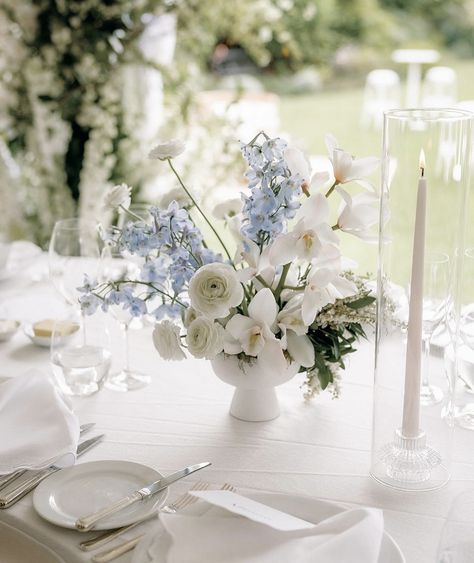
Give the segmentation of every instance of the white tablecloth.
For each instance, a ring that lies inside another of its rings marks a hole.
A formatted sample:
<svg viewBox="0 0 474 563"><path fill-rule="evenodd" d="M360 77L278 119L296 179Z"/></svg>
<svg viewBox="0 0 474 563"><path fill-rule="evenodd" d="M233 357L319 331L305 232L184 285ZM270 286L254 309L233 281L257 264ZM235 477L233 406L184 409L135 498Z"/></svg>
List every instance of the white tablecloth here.
<svg viewBox="0 0 474 563"><path fill-rule="evenodd" d="M473 485L474 471L473 433L462 429L457 430L454 448L453 478L447 486L438 491L426 493L401 493L380 486L369 477L373 367L373 344L363 343L352 359L344 377L343 393L340 399L319 398L310 403L304 403L298 377L278 389L283 414L277 420L264 423L246 423L233 418L227 414L233 390L214 376L208 362L194 360L178 363L168 363L161 360L151 344L150 329L131 331L134 366L152 374L152 382L146 389L122 394L104 390L91 397L73 400L81 422L96 422L96 431L106 433L104 443L87 453L79 462L108 459L129 460L152 466L166 474L193 462L212 461L211 468L171 487L170 498L183 492L192 481L203 480L218 484L228 482L238 487L307 495L353 506L372 506L384 509L386 529L401 547L408 563L430 563L434 561L439 535L453 497ZM41 520L32 509L31 494L9 510L0 511L0 520L26 531L54 549L70 563L90 560L90 554L81 553L76 546L85 536L53 526ZM19 331L9 343L0 343L0 376L13 377L32 366L49 371L49 350L33 346L24 334ZM0 287L0 307L13 296L55 294L45 281L33 283L26 278L21 282L4 282ZM121 361L122 344L116 340L114 360L117 364ZM130 561L129 554L116 561Z"/></svg>

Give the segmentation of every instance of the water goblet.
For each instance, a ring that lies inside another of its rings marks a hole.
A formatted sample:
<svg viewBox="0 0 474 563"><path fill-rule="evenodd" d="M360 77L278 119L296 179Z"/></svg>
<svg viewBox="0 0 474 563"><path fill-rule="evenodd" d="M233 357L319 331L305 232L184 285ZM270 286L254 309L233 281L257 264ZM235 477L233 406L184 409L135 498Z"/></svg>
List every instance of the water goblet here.
<svg viewBox="0 0 474 563"><path fill-rule="evenodd" d="M131 314L130 310L123 307L123 303L117 304L109 304L108 309L120 326L124 341L125 361L123 368L117 373L110 374L106 383L107 388L117 391L126 391L138 389L144 387L149 383L151 379L149 375L132 368L130 360L130 344L129 333L132 323L137 319ZM139 267L136 261L123 253L119 246L114 240L114 232L102 252L100 277L103 282L110 282L127 279L132 280L137 279L139 271ZM126 285L132 287L131 282Z"/></svg>
<svg viewBox="0 0 474 563"><path fill-rule="evenodd" d="M430 377L431 343L434 335L445 329L449 302L448 292L449 282L449 256L443 253L428 253L426 257L423 296L423 330L422 334L424 355L422 367L422 378L420 398L420 403L425 406L437 404L443 399L443 391L437 386L430 384Z"/></svg>
<svg viewBox="0 0 474 563"><path fill-rule="evenodd" d="M474 313L474 287L472 283L474 272L474 247L466 250L464 257L464 273L461 291L461 309L458 344L457 349L457 358L454 358L454 351L450 350L447 366L456 369L455 378L455 420L458 425L467 429L474 430Z"/></svg>
<svg viewBox="0 0 474 563"><path fill-rule="evenodd" d="M71 321L59 321L54 324L51 340L50 356L53 374L56 384L65 395L81 396L88 396L100 390L110 369L111 363L111 352L110 337L105 320L105 314L97 314L91 317L86 317L82 323Z"/></svg>
<svg viewBox="0 0 474 563"><path fill-rule="evenodd" d="M57 221L54 226L49 246L49 268L50 278L54 286L69 305L73 307L76 312L81 314L84 325L84 316L81 311L79 301L80 294L79 287L83 286L85 274L94 279L98 276L100 262L100 250L101 246L96 223L86 219L70 218Z"/></svg>

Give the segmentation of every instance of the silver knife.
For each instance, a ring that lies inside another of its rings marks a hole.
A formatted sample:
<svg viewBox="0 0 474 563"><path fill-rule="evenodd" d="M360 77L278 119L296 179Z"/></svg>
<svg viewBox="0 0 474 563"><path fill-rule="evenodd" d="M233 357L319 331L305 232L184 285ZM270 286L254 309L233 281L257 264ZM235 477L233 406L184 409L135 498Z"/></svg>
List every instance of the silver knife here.
<svg viewBox="0 0 474 563"><path fill-rule="evenodd" d="M8 485L19 477L25 474L29 470L25 469L20 469L12 473L0 477L0 491L4 489ZM86 433L95 426L95 423L87 423L80 426L80 434L81 436ZM32 470L35 471L37 470Z"/></svg>
<svg viewBox="0 0 474 563"><path fill-rule="evenodd" d="M40 482L53 473L54 473L62 468L55 466L51 466L42 470L27 472L30 474L27 479L23 480L19 485L8 487L4 490L0 498L0 509L5 509L10 507L36 487ZM76 453L77 457L79 457L98 443L103 439L104 434L102 434L81 442L78 446Z"/></svg>
<svg viewBox="0 0 474 563"><path fill-rule="evenodd" d="M173 483L195 472L211 465L210 461L189 466L170 475L162 478L134 492L130 495L121 499L112 505L90 515L79 518L75 523L76 529L84 532L90 530L98 521L150 496L155 494L163 490Z"/></svg>

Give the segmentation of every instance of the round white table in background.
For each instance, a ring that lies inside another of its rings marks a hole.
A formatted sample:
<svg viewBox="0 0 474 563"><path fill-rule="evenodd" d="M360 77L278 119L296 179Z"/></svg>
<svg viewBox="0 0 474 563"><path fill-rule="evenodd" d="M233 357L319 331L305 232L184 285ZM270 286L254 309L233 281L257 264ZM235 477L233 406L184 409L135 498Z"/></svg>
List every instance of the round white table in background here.
<svg viewBox="0 0 474 563"><path fill-rule="evenodd" d="M422 74L422 64L434 64L439 60L440 56L439 52L432 49L397 49L392 54L392 60L397 63L408 65L407 73L406 94L406 108L413 108L419 107L420 99L421 82Z"/></svg>

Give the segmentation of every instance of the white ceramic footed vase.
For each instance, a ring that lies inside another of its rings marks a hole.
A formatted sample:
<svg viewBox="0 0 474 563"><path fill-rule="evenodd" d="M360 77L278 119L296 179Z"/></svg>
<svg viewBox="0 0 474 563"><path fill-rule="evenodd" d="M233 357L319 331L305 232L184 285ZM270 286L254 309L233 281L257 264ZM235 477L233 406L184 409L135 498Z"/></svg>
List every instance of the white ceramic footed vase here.
<svg viewBox="0 0 474 563"><path fill-rule="evenodd" d="M236 356L221 354L211 361L214 372L221 380L235 387L234 393L229 413L240 420L255 422L266 421L279 417L280 409L275 387L288 381L298 373L300 365L290 361L284 366L274 366L265 368L257 361L245 362Z"/></svg>

